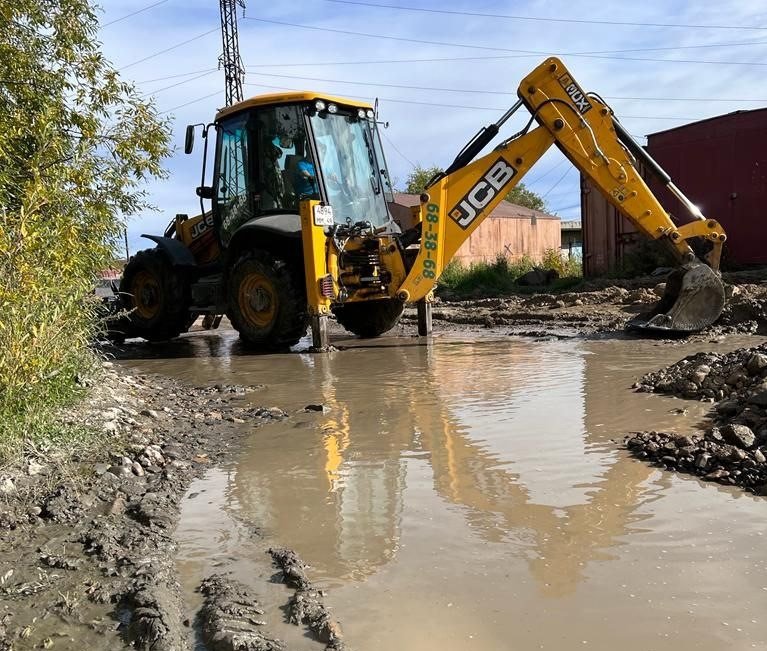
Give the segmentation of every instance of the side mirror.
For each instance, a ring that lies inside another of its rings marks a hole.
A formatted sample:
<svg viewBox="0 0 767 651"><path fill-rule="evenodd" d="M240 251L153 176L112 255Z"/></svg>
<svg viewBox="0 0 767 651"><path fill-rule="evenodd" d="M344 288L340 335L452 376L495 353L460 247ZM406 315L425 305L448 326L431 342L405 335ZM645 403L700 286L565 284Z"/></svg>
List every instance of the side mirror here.
<svg viewBox="0 0 767 651"><path fill-rule="evenodd" d="M191 154L193 150L194 144L195 132L194 134L195 125L188 125L186 128L185 140L184 149L185 154Z"/></svg>
<svg viewBox="0 0 767 651"><path fill-rule="evenodd" d="M213 188L210 186L200 186L196 188L196 194L202 199L212 199L214 195Z"/></svg>

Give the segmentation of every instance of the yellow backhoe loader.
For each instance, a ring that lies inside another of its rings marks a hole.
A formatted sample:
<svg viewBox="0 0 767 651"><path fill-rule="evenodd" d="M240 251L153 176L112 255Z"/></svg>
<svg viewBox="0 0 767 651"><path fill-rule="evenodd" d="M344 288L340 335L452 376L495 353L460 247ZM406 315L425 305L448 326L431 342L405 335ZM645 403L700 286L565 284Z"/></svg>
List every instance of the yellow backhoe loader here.
<svg viewBox="0 0 767 651"><path fill-rule="evenodd" d="M294 345L311 325L315 347L328 345L327 319L332 312L345 329L363 337L376 337L396 325L406 303L417 303L420 335L430 332L433 291L438 278L460 246L553 144L647 237L665 242L680 264L669 279L666 292L654 311L630 323L635 330L687 333L705 328L716 320L724 307L724 290L717 270L726 233L714 219L707 219L633 139L598 95L584 92L560 60L549 57L519 84L518 101L496 122L480 130L443 173L433 178L406 220L394 221L389 205L394 199L372 105L310 91L258 96L220 110L212 124L187 127L185 151L192 153L196 127L202 127L204 146L199 216L177 215L163 236L147 236L158 246L135 254L126 267L119 291L130 314L118 327L123 335L161 341L185 332L199 314L215 325L225 313L246 343L263 350ZM637 160L658 176L688 210L693 220L677 227L637 172ZM523 106L532 114L526 127L477 158L497 135L502 125ZM208 140L212 129L217 134L211 186L205 185ZM690 245L693 239L705 242L705 262L697 258Z"/></svg>

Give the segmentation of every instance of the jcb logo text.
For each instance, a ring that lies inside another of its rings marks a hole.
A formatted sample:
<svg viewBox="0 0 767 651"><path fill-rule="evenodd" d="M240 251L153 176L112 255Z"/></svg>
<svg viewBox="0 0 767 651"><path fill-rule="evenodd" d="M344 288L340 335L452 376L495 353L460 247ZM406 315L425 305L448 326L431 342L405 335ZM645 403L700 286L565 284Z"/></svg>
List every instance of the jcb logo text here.
<svg viewBox="0 0 767 651"><path fill-rule="evenodd" d="M468 228L480 213L514 177L516 170L503 159L499 158L483 176L454 208L448 214L464 229Z"/></svg>

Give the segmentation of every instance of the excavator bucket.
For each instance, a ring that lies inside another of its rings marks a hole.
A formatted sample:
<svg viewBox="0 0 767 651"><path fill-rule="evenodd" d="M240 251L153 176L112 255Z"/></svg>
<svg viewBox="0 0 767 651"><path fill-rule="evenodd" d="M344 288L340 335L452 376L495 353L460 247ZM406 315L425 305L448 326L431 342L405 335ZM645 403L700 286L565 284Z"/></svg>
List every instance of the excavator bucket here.
<svg viewBox="0 0 767 651"><path fill-rule="evenodd" d="M705 264L696 262L685 265L671 274L667 280L665 292L655 309L648 314L642 315L629 322L627 329L631 331L650 332L667 335L677 334L681 335L697 332L714 323L723 310L725 302L724 286L718 273Z"/></svg>

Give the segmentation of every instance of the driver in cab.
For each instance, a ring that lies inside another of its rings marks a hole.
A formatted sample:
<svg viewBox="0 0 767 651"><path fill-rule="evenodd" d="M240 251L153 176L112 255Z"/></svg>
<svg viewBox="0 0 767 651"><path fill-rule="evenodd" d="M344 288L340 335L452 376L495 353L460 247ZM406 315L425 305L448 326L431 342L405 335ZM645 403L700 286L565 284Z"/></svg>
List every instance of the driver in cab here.
<svg viewBox="0 0 767 651"><path fill-rule="evenodd" d="M308 157L303 156L296 166L296 178L294 184L297 192L299 196L315 196L319 195L319 191L317 182L315 165ZM318 141L318 148L326 180L337 190L343 190L344 188L335 170L336 166L333 163L333 157L328 155L327 147L324 142Z"/></svg>

